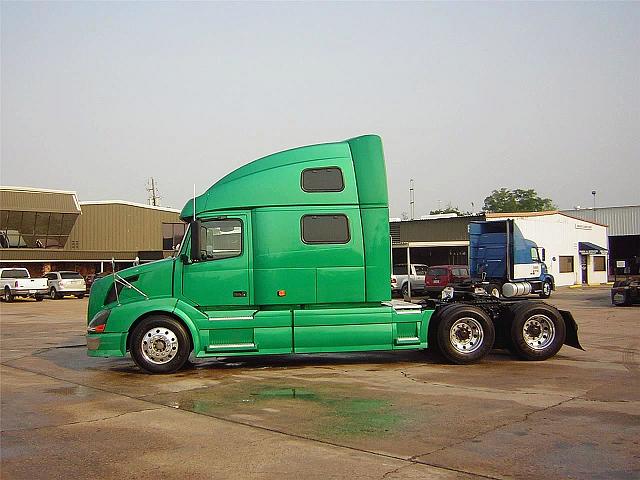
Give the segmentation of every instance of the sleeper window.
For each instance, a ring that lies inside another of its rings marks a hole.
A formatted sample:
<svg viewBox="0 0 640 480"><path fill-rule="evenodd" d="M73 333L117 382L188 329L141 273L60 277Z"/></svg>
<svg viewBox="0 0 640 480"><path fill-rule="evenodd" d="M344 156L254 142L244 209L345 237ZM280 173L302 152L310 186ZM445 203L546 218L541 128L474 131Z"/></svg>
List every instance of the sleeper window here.
<svg viewBox="0 0 640 480"><path fill-rule="evenodd" d="M339 214L335 215L307 215L303 216L301 221L302 239L304 243L311 244L344 244L349 242L350 238L348 219L345 215Z"/></svg>
<svg viewBox="0 0 640 480"><path fill-rule="evenodd" d="M336 167L325 167L323 168L316 168L304 170L301 175L301 187L306 192L341 192L344 188L344 180L340 168Z"/></svg>

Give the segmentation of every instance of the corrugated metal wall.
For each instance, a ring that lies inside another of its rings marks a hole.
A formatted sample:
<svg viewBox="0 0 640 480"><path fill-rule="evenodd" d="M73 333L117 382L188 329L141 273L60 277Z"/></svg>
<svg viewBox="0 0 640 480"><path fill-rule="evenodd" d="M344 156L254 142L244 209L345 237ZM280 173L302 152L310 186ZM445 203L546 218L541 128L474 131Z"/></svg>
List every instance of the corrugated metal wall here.
<svg viewBox="0 0 640 480"><path fill-rule="evenodd" d="M82 215L78 218L64 250L121 251L162 250L162 223L180 223L179 213L172 212L130 205L113 203L115 204L82 204Z"/></svg>
<svg viewBox="0 0 640 480"><path fill-rule="evenodd" d="M639 206L607 207L593 209L567 210L563 210L562 213L578 218L603 224L608 226L608 236L636 235L640 235L640 204Z"/></svg>

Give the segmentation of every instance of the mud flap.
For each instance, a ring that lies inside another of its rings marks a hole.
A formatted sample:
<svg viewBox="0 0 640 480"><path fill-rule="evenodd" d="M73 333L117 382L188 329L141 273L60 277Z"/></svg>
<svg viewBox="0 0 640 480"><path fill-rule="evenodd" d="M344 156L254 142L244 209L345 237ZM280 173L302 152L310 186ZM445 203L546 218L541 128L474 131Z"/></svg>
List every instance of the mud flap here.
<svg viewBox="0 0 640 480"><path fill-rule="evenodd" d="M572 315L569 311L559 310L562 316L565 323L566 329L566 335L564 344L584 351L584 348L580 344L578 337L578 326Z"/></svg>

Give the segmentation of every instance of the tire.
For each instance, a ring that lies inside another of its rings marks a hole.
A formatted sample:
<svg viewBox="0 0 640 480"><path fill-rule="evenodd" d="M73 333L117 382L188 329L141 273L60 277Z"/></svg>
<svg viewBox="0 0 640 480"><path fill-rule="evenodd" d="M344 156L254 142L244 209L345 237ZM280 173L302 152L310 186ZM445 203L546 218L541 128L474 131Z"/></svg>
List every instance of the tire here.
<svg viewBox="0 0 640 480"><path fill-rule="evenodd" d="M542 283L542 289L539 295L540 297L541 298L546 299L550 297L551 295L552 289L552 285L550 281L547 280Z"/></svg>
<svg viewBox="0 0 640 480"><path fill-rule="evenodd" d="M189 335L182 324L172 318L159 315L153 315L144 319L136 326L131 335L130 349L133 360L139 368L148 373L172 373L182 368L189 357L191 349L191 344Z"/></svg>
<svg viewBox="0 0 640 480"><path fill-rule="evenodd" d="M54 300L62 298L61 297L57 292L55 288L56 287L51 287L49 294L50 298L50 299Z"/></svg>
<svg viewBox="0 0 640 480"><path fill-rule="evenodd" d="M542 302L525 301L516 305L512 308L512 319L510 331L511 350L523 360L536 361L545 360L555 355L560 349L564 343L566 335L566 327L560 312L554 307Z"/></svg>
<svg viewBox="0 0 640 480"><path fill-rule="evenodd" d="M408 284L406 283L402 285L401 292L402 297L408 297L409 293L408 288Z"/></svg>
<svg viewBox="0 0 640 480"><path fill-rule="evenodd" d="M43 301L44 296L42 295L36 295L35 298L36 301L39 302Z"/></svg>
<svg viewBox="0 0 640 480"><path fill-rule="evenodd" d="M460 304L442 310L437 327L437 342L440 353L449 361L456 364L469 364L478 362L490 352L495 340L495 327L488 315L481 309L473 306Z"/></svg>
<svg viewBox="0 0 640 480"><path fill-rule="evenodd" d="M13 294L11 292L10 288L6 287L5 287L2 298L4 301L8 303L13 302L14 298Z"/></svg>
<svg viewBox="0 0 640 480"><path fill-rule="evenodd" d="M85 295L86 294L79 294L75 296L79 299L83 299Z"/></svg>

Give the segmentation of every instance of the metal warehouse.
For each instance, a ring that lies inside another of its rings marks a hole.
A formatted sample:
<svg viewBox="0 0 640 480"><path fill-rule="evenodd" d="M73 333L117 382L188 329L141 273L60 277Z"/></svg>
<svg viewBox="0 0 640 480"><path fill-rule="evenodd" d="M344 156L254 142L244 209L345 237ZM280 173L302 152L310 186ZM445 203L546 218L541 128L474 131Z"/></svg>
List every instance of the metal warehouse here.
<svg viewBox="0 0 640 480"><path fill-rule="evenodd" d="M179 218L179 210L122 201L79 202L75 192L21 187L0 187L0 266L24 266L35 276L40 276L49 271L64 270L74 270L86 275L93 273L111 270L111 260L115 260L118 269L130 266L137 262L151 261L171 255L174 246L181 241L186 226Z"/></svg>
<svg viewBox="0 0 640 480"><path fill-rule="evenodd" d="M592 221L607 225L610 253L610 273L620 275L640 275L640 205L633 206L622 206L595 208L566 210L561 212L574 217Z"/></svg>

